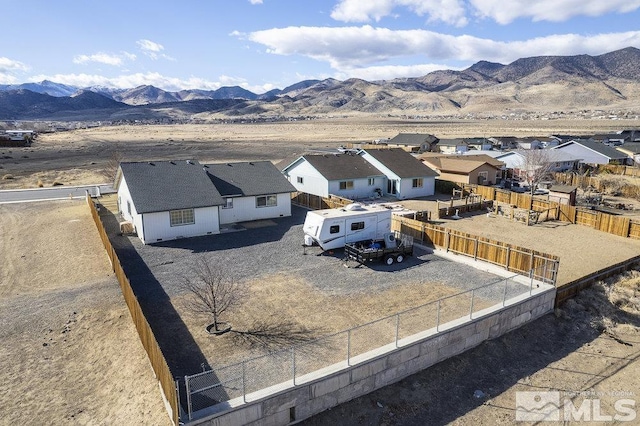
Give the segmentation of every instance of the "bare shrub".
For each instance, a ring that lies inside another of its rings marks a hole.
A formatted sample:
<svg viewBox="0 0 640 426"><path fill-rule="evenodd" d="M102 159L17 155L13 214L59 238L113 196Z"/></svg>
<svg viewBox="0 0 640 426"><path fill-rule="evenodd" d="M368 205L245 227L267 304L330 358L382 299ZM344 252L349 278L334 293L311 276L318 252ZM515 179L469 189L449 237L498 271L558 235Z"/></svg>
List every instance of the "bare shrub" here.
<svg viewBox="0 0 640 426"><path fill-rule="evenodd" d="M229 272L225 267L212 260L208 259L205 255L200 255L196 259L192 275L183 277L180 287L189 294L184 306L193 313L210 315L213 321L214 331L221 331L220 326L224 322L220 319L224 313L240 306L248 294L243 287Z"/></svg>

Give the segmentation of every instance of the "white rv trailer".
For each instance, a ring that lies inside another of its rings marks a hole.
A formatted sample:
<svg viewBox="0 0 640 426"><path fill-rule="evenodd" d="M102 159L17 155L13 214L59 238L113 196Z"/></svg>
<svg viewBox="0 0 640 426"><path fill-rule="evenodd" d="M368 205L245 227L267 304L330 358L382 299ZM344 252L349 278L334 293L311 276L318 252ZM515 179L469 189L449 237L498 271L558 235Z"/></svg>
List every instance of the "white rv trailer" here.
<svg viewBox="0 0 640 426"><path fill-rule="evenodd" d="M376 205L367 206L358 203L354 203L341 208L311 211L307 213L303 228L305 236L305 245L312 245L314 241L324 250L342 248L348 243L370 240L379 241L384 239L386 234L390 234L391 220L392 211L382 206Z"/></svg>

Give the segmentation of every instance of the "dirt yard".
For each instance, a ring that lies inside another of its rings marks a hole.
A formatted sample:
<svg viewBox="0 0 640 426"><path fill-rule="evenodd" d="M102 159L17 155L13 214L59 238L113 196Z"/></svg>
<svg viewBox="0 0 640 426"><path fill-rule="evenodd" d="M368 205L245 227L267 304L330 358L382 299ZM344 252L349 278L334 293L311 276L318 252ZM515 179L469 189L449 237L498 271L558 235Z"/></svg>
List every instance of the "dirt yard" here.
<svg viewBox="0 0 640 426"><path fill-rule="evenodd" d="M253 160L279 161L292 155L315 149L334 149L340 145L352 142L368 142L375 139L392 137L400 133L431 133L441 138L497 136L547 136L554 133L579 135L583 134L606 133L626 128L640 128L640 120L543 120L517 121L489 120L439 120L427 121L359 118L343 119L262 123L197 125L136 125L103 127L40 135L30 148L0 148L0 189L33 188L39 185L50 186L55 182L66 185L103 183L113 179L112 171L103 172L116 151L127 161L195 158L202 162L215 162Z"/></svg>
<svg viewBox="0 0 640 426"><path fill-rule="evenodd" d="M83 201L58 201L54 202L0 205L0 252L3 258L0 273L0 380L3 384L0 394L0 424L133 424L166 425L170 423L145 352L138 337L87 207Z"/></svg>
<svg viewBox="0 0 640 426"><path fill-rule="evenodd" d="M440 219L441 225L465 232L511 243L520 246L559 256L560 260L560 267L557 280L559 286L591 273L633 257L640 253L640 240L620 237L583 226L571 224L566 222L551 221L529 226L501 217L489 217L485 214L463 215L461 220Z"/></svg>

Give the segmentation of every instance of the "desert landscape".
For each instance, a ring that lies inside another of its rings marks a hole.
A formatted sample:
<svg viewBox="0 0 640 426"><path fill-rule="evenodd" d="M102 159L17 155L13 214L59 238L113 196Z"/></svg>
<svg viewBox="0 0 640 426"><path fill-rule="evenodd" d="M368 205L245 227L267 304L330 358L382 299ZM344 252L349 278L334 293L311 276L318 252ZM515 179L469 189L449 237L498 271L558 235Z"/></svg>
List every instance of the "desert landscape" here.
<svg viewBox="0 0 640 426"><path fill-rule="evenodd" d="M246 123L187 125L119 125L41 134L30 148L0 148L0 189L35 188L40 183L46 187L51 186L56 182L63 185L91 184L109 182L115 171L108 165L116 157L125 161L141 161L171 159L198 159L201 163L252 160L269 160L275 162L307 151L333 149L348 143L369 142L375 139L395 137L398 133L429 133L441 138L508 136L547 136L553 134L590 135L640 127L640 119L615 120L597 119L571 120L402 120L383 117L363 117L359 118L339 118L269 123Z"/></svg>
<svg viewBox="0 0 640 426"><path fill-rule="evenodd" d="M5 387L0 393L0 406L5 424L110 424L115 423L170 424L157 385L84 200L0 205L0 252L5 253L0 274L1 359L11 360L0 374ZM516 390L543 389L621 391L638 392L640 369L638 362L640 339L637 271L620 278L601 283L544 318L393 385L307 420L305 424L422 424L427 420L435 424L513 424ZM476 120L420 121L370 118L210 125L144 125L110 126L41 135L30 148L0 148L0 190L109 182L113 177L113 158L133 161L195 158L202 162L269 160L275 162L311 150L333 149L342 144L391 137L399 133L431 133L439 137L544 136L551 134L591 134L640 127L640 120L549 120L541 121ZM457 221L443 220L449 226L561 256L560 284L639 253L640 242L609 235L576 225L546 223L530 227L480 214ZM253 287L257 294L270 301L292 278L274 275L271 287ZM420 283L396 303L406 304L408 299L421 297L429 290ZM346 305L340 307L345 316L336 327L351 326ZM304 295L302 282L294 282L293 292ZM354 321L373 319L363 306L363 312ZM608 409L615 399L602 399ZM308 300L307 310L320 302ZM474 397L474 391L481 390L483 397Z"/></svg>

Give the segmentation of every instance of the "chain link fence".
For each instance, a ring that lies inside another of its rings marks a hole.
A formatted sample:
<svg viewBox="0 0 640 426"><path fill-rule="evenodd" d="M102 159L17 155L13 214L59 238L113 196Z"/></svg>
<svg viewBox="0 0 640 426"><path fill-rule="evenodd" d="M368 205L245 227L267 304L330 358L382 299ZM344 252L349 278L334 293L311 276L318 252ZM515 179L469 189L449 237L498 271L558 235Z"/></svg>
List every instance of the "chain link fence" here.
<svg viewBox="0 0 640 426"><path fill-rule="evenodd" d="M532 294L543 282L533 278L546 277L545 264L537 271L531 270L528 278L516 275L470 290L445 297L429 303L298 346L251 359L235 364L185 377L188 417L191 421L194 412L237 398L247 402L288 387L319 377L377 355L390 349L388 345L401 346L403 340L426 332L436 333L450 327L454 321L477 318L484 309L507 306L515 302L514 298Z"/></svg>

